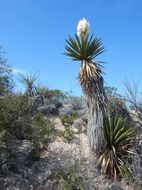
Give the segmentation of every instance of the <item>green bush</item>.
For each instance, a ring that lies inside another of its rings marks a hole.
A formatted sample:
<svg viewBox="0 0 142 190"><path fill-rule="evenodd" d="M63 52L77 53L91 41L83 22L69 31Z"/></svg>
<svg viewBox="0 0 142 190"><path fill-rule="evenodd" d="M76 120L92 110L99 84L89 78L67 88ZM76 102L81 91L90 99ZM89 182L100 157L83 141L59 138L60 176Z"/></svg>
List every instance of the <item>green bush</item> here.
<svg viewBox="0 0 142 190"><path fill-rule="evenodd" d="M60 115L59 117L61 121L62 124L65 125L72 125L74 121L73 122L73 118L67 115Z"/></svg>
<svg viewBox="0 0 142 190"><path fill-rule="evenodd" d="M33 103L31 101L27 96L20 94L7 94L1 99L0 104L0 139L1 145L5 145L0 147L0 157L4 157L4 159L0 160L0 165L2 166L3 164L3 160L8 160L9 158L8 154L11 143L16 143L17 140L21 140L25 139L29 140L32 144L32 151L31 155L36 158L35 159L39 157L41 148L45 148L50 139L50 136L52 132L54 126L53 123L48 120L41 114L36 114L36 116L34 110L33 112L34 107ZM1 156L4 155L6 156Z"/></svg>
<svg viewBox="0 0 142 190"><path fill-rule="evenodd" d="M126 103L124 99L121 95L117 94L117 88L113 87L106 86L105 89L106 94L108 99L108 104L109 112L111 116L120 115L123 117L128 117L126 118L130 119L130 117L129 113L127 109Z"/></svg>
<svg viewBox="0 0 142 190"><path fill-rule="evenodd" d="M70 117L74 120L76 120L78 117L78 113L75 111L73 111L70 115Z"/></svg>
<svg viewBox="0 0 142 190"><path fill-rule="evenodd" d="M62 124L65 125L71 125L75 122L73 121L78 118L78 115L76 111L74 111L69 115L64 114L59 116L60 119Z"/></svg>
<svg viewBox="0 0 142 190"><path fill-rule="evenodd" d="M0 131L5 130L14 137L21 139L26 139L27 137L27 133L30 134L31 130L30 126L29 125L31 121L32 115L32 104L29 102L27 97L23 95L19 94L20 95L14 94L8 94L4 96L0 103Z"/></svg>
<svg viewBox="0 0 142 190"><path fill-rule="evenodd" d="M43 145L45 144L46 145L50 140L50 135L51 135L54 128L54 124L50 121L43 115L40 113L38 113L38 115L37 113L33 119L32 124L33 133L32 134L32 139L40 140L43 144Z"/></svg>
<svg viewBox="0 0 142 190"><path fill-rule="evenodd" d="M100 164L104 173L107 173L116 178L117 174L123 175L122 174L122 170L121 170L125 165L125 170L127 167L127 171L129 171L129 169L126 164L125 160L129 159L128 158L128 155L130 151L131 145L130 141L134 136L134 129L132 125L125 119L119 116L112 116L110 119L108 118L105 119L104 124L104 129L105 137L107 142L107 146L104 152L100 155L98 160L98 164Z"/></svg>
<svg viewBox="0 0 142 190"><path fill-rule="evenodd" d="M0 96L2 96L6 93L7 93L11 92L14 85L13 83L12 76L12 68L10 64L8 62L4 55L4 53L1 47L0 48Z"/></svg>
<svg viewBox="0 0 142 190"><path fill-rule="evenodd" d="M117 115L121 115L122 117L126 117L130 119L130 116L128 111L124 100L120 97L109 97L108 105L109 107L110 115L115 115L113 116Z"/></svg>
<svg viewBox="0 0 142 190"><path fill-rule="evenodd" d="M42 95L43 95L48 98L55 97L64 97L65 96L63 92L62 91L57 89L51 90L49 89L45 86L38 86L36 90L37 92L37 94Z"/></svg>
<svg viewBox="0 0 142 190"><path fill-rule="evenodd" d="M5 136L6 138L6 132L5 130L1 132L0 135L0 174L8 174L8 166L9 152L8 147L5 141L4 140Z"/></svg>
<svg viewBox="0 0 142 190"><path fill-rule="evenodd" d="M71 166L69 167L68 165L68 169L66 166L66 168L62 167L63 168L59 167L56 167L52 169L52 177L56 183L55 184L54 186L57 186L55 187L53 187L59 190L84 190L84 185L82 181L83 181L82 176L80 176L78 172L76 170L76 166Z"/></svg>
<svg viewBox="0 0 142 190"><path fill-rule="evenodd" d="M32 149L31 156L33 160L38 160L40 157L40 153L42 149L46 148L47 144L49 143L51 139L51 135L54 128L54 124L50 121L45 118L41 113L39 113L35 115L31 123L31 129L32 129L31 133L31 137L30 141L32 142Z"/></svg>
<svg viewBox="0 0 142 190"><path fill-rule="evenodd" d="M73 130L69 128L65 128L65 130L63 131L61 131L60 136L64 138L66 140L68 141L66 142L71 142L74 138L74 134Z"/></svg>
<svg viewBox="0 0 142 190"><path fill-rule="evenodd" d="M82 109L84 105L85 104L84 99L83 97L79 97L70 95L66 97L66 100L68 103L69 104L72 106L72 110L77 111Z"/></svg>

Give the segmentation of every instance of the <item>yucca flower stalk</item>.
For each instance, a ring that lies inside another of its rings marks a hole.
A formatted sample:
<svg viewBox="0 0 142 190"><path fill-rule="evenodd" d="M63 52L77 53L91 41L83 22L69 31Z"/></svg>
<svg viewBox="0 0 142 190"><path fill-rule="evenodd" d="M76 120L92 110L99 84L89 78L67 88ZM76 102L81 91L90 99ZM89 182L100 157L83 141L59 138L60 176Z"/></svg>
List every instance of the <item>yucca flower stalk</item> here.
<svg viewBox="0 0 142 190"><path fill-rule="evenodd" d="M70 37L70 35L68 40L66 40L67 45L65 47L66 50L65 55L69 56L72 60L81 62L81 66L80 70L79 77L80 84L85 95L86 102L88 113L88 137L90 145L97 157L99 157L100 153L104 151L106 146L106 141L104 136L103 121L107 114L107 100L104 89L103 83L103 79L102 74L103 74L101 62L96 61L96 57L102 53L104 52L104 47L102 46L101 39L97 38L92 35L88 35L90 34L90 25L88 21L84 18L79 22L79 23L77 27L77 33L74 38Z"/></svg>

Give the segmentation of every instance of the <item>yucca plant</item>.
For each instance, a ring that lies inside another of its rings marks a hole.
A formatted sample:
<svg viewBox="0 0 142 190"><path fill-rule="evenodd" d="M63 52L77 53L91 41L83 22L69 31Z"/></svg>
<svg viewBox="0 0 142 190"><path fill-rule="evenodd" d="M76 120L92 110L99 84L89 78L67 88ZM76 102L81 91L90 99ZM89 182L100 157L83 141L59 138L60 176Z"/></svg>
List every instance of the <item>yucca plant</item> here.
<svg viewBox="0 0 142 190"><path fill-rule="evenodd" d="M36 91L36 84L37 78L38 78L36 74L31 74L29 75L21 73L18 73L18 78L20 82L24 85L26 89L26 95L27 93L28 97L31 97L35 95Z"/></svg>
<svg viewBox="0 0 142 190"><path fill-rule="evenodd" d="M88 21L87 20L83 18L79 23L77 29L77 35L75 35L75 38L70 37L70 35L68 40L66 40L67 45L65 47L66 51L65 54L73 60L76 61L81 61L81 66L79 76L79 80L83 91L85 95L87 108L88 108L88 132L89 142L91 147L97 157L101 151L105 150L106 140L105 142L103 127L103 120L105 116L106 118L107 112L107 101L103 85L102 68L101 62L99 62L95 60L97 56L104 52L104 48L102 45L101 39L98 38L93 36L94 35L89 36L90 29L90 25Z"/></svg>
<svg viewBox="0 0 142 190"><path fill-rule="evenodd" d="M102 171L105 173L107 173L116 178L117 174L122 174L122 170L125 166L125 170L129 171L129 169L126 164L125 161L127 160L130 153L134 153L129 149L131 149L131 145L130 141L134 136L135 132L134 128L130 122L125 118L115 115L117 116L113 116L110 118L106 118L104 121L104 130L105 138L107 142L106 150L101 154L98 160L98 165L101 165Z"/></svg>

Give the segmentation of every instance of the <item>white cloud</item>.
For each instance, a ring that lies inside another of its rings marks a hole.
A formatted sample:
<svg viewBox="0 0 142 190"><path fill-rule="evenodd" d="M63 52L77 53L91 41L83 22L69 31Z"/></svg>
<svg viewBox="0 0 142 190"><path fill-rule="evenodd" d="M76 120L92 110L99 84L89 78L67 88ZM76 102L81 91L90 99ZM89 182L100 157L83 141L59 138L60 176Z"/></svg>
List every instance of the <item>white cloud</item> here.
<svg viewBox="0 0 142 190"><path fill-rule="evenodd" d="M21 73L25 73L25 71L17 68L13 68L12 70L13 74Z"/></svg>

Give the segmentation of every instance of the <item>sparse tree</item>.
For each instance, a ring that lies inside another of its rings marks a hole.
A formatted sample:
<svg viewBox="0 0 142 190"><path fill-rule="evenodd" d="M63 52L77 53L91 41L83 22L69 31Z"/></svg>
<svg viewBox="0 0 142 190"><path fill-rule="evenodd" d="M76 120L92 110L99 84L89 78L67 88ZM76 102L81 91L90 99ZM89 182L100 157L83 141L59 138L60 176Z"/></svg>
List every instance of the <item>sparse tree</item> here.
<svg viewBox="0 0 142 190"><path fill-rule="evenodd" d="M141 128L142 124L142 93L139 88L139 82L135 82L134 80L131 84L127 79L124 83L125 89L126 89L125 96L125 100L126 100L128 104L131 109L131 114L133 117L133 119L135 119L137 123Z"/></svg>

